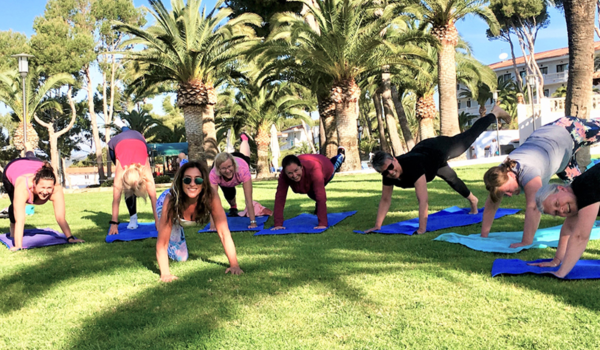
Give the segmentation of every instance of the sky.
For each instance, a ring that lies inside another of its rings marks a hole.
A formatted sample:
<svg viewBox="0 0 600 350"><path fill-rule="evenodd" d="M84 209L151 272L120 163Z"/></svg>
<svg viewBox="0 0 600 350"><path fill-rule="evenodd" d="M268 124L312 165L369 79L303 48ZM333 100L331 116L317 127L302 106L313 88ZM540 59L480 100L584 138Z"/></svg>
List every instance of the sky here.
<svg viewBox="0 0 600 350"><path fill-rule="evenodd" d="M492 41L488 40L485 33L487 28L485 22L473 16L469 16L456 24L458 30L463 39L470 43L474 57L486 65L500 61L499 56L503 53L510 54L510 46L506 43L498 40ZM34 33L32 28L35 17L43 15L47 0L0 0L0 31L12 30L23 33L29 37ZM536 52L540 52L560 48L567 47L567 32L564 14L556 9L552 8L548 11L550 15L550 25L539 32L536 44ZM156 113L162 113L161 98L152 102ZM209 9L213 8L217 0L206 0L201 3ZM148 0L133 0L136 6L149 6ZM100 75L97 73L92 76L95 85L100 82ZM522 56L521 51L516 44L515 55ZM0 104L0 113L6 113L7 109ZM166 6L170 9L170 0L163 0ZM149 21L153 20L150 16Z"/></svg>

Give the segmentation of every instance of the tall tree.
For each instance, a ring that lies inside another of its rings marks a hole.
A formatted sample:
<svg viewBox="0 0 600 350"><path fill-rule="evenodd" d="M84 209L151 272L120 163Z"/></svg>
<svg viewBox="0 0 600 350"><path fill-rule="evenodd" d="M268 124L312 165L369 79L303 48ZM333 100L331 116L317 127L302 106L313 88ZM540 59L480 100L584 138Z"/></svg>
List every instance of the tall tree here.
<svg viewBox="0 0 600 350"><path fill-rule="evenodd" d="M265 20L264 25L255 28L258 35L264 37L268 35L269 25L270 18L276 13L283 12L291 12L300 13L302 6L298 3L291 2L284 0L225 0L225 5L232 10L231 18L247 13L253 13L258 15Z"/></svg>
<svg viewBox="0 0 600 350"><path fill-rule="evenodd" d="M10 56L21 53L30 53L30 48L29 48L26 35L10 30L8 31L0 31L0 72L16 68L17 66L17 59Z"/></svg>
<svg viewBox="0 0 600 350"><path fill-rule="evenodd" d="M455 22L469 15L474 15L482 19L486 22L493 33L498 33L498 24L493 13L486 5L487 1L481 0L421 0L416 7L409 7L407 11L413 11L422 17L422 28L430 25L432 28L431 33L438 39L440 46L438 54L438 86L440 114L441 134L445 136L452 136L459 133L458 116L456 99L457 95L455 48L459 41L459 35L455 26Z"/></svg>
<svg viewBox="0 0 600 350"><path fill-rule="evenodd" d="M160 0L150 0L152 16L156 19L156 23L147 29L125 23L117 22L115 29L133 36L123 45L143 45L145 50L125 52L125 59L131 63L136 71L132 84L139 86L140 91L171 83L177 84L177 104L183 111L189 148L190 159L206 159L210 165L218 150L214 120L214 106L217 101L215 86L227 75L227 63L236 59L245 45L250 45L255 32L249 25L260 26L261 18L254 14L246 13L228 21L225 19L232 14L232 10L227 8L219 8L224 1L218 1L214 9L207 14L205 9L200 11L201 0L188 0L187 5L181 0L171 0L172 11L168 11Z"/></svg>

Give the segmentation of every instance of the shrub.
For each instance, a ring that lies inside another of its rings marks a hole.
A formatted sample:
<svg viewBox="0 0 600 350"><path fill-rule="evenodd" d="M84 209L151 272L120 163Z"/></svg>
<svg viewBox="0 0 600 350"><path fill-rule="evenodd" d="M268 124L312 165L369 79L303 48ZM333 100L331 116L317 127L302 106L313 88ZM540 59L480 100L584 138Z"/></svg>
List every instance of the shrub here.
<svg viewBox="0 0 600 350"><path fill-rule="evenodd" d="M114 180L112 179L111 179L104 181L101 185L100 183L100 187L112 187L114 182Z"/></svg>
<svg viewBox="0 0 600 350"><path fill-rule="evenodd" d="M154 178L155 183L170 183L172 181L170 176L166 175L161 175Z"/></svg>

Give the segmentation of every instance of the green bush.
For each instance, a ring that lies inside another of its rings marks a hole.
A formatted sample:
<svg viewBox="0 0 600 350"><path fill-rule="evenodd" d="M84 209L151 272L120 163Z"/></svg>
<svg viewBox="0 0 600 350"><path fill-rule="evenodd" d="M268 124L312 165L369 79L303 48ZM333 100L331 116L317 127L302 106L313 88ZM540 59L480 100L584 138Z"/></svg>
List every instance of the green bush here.
<svg viewBox="0 0 600 350"><path fill-rule="evenodd" d="M100 187L112 187L114 182L114 180L112 179L111 179L104 181L101 185L100 183Z"/></svg>
<svg viewBox="0 0 600 350"><path fill-rule="evenodd" d="M154 178L155 183L170 183L172 181L170 177L171 176L165 175L161 175Z"/></svg>

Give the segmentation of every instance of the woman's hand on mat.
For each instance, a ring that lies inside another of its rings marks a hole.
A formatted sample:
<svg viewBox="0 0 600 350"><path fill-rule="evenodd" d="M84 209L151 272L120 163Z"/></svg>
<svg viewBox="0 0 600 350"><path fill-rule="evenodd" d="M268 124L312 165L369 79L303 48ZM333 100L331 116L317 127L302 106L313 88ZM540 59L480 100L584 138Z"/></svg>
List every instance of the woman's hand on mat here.
<svg viewBox="0 0 600 350"><path fill-rule="evenodd" d="M108 234L110 235L114 235L119 234L118 227L118 225L115 225L111 224L110 227L109 232Z"/></svg>
<svg viewBox="0 0 600 350"><path fill-rule="evenodd" d="M249 229L256 228L257 226L257 224L255 223L253 223L248 226Z"/></svg>
<svg viewBox="0 0 600 350"><path fill-rule="evenodd" d="M417 234L420 235L426 233L426 230L423 230L422 232L419 230L415 230L413 234Z"/></svg>
<svg viewBox="0 0 600 350"><path fill-rule="evenodd" d="M366 233L370 233L380 229L382 227L374 227L365 231L363 232Z"/></svg>
<svg viewBox="0 0 600 350"><path fill-rule="evenodd" d="M555 267L559 266L561 262L560 259L554 258L553 260L544 262L533 263L529 263L527 264L531 266L546 267Z"/></svg>
<svg viewBox="0 0 600 350"><path fill-rule="evenodd" d="M68 240L68 243L82 243L86 242L84 240L75 238L75 239Z"/></svg>
<svg viewBox="0 0 600 350"><path fill-rule="evenodd" d="M312 229L325 229L328 227L326 226L317 226Z"/></svg>
<svg viewBox="0 0 600 350"><path fill-rule="evenodd" d="M23 248L21 247L13 247L9 249L11 250L10 251L14 252L16 251L23 250Z"/></svg>
<svg viewBox="0 0 600 350"><path fill-rule="evenodd" d="M211 231L215 231L216 229L214 225L210 225L208 230Z"/></svg>
<svg viewBox="0 0 600 350"><path fill-rule="evenodd" d="M279 230L286 229L286 227L280 226L276 226L271 229L272 230Z"/></svg>
<svg viewBox="0 0 600 350"><path fill-rule="evenodd" d="M239 266L234 266L236 267L231 267L226 269L225 274L229 273L229 272L233 275L239 275L244 273Z"/></svg>
<svg viewBox="0 0 600 350"><path fill-rule="evenodd" d="M161 275L160 280L161 278L161 281L166 283L171 282L174 280L178 279L179 278L173 275Z"/></svg>
<svg viewBox="0 0 600 350"><path fill-rule="evenodd" d="M514 243L510 245L510 248L516 248L530 245L531 243L527 244L529 243L520 242L518 243Z"/></svg>

